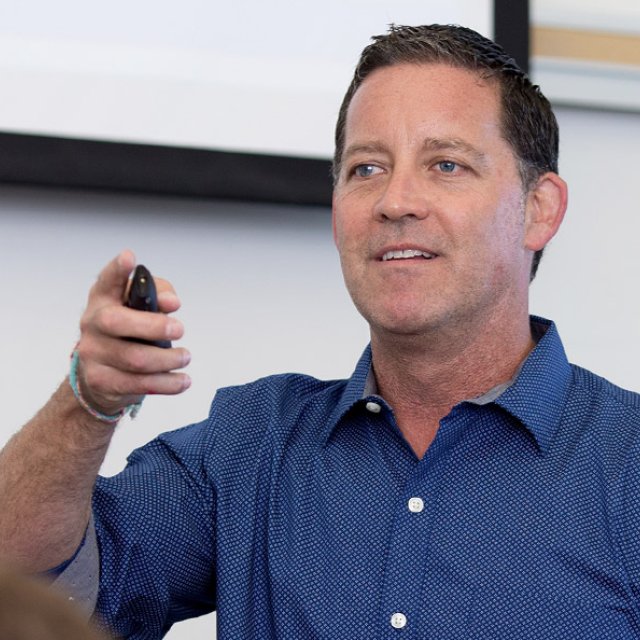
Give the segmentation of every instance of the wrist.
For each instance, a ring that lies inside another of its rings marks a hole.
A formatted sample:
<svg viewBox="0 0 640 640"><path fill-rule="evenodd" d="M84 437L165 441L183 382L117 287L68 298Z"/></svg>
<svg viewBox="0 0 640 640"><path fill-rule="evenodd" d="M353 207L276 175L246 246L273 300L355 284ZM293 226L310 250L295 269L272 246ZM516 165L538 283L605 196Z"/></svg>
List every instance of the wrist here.
<svg viewBox="0 0 640 640"><path fill-rule="evenodd" d="M115 426L123 416L128 414L131 418L135 418L138 413L142 403L143 397L138 403L132 404L122 408L113 414L106 414L94 407L90 403L82 392L81 387L79 373L79 353L76 347L71 355L71 360L69 376L68 378L70 387L77 402L89 415L102 422Z"/></svg>

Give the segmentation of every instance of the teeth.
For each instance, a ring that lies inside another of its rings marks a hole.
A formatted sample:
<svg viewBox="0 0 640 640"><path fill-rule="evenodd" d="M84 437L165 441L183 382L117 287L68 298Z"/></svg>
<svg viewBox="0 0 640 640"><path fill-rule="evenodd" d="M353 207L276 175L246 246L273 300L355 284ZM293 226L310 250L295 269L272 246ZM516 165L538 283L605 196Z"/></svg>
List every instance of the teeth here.
<svg viewBox="0 0 640 640"><path fill-rule="evenodd" d="M405 250L395 250L387 252L383 255L382 260L385 261L396 259L406 259L413 258L421 256L427 259L433 258L434 255L420 250L412 249L407 249Z"/></svg>

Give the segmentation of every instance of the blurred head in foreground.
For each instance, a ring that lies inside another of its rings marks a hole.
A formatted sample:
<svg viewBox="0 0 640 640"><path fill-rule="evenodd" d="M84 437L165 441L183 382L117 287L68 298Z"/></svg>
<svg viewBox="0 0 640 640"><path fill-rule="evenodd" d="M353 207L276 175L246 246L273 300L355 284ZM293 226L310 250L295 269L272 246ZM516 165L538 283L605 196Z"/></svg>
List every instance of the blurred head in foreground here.
<svg viewBox="0 0 640 640"><path fill-rule="evenodd" d="M0 640L107 640L108 636L91 626L84 620L82 615L64 595L55 591L42 582L7 569L0 569Z"/></svg>

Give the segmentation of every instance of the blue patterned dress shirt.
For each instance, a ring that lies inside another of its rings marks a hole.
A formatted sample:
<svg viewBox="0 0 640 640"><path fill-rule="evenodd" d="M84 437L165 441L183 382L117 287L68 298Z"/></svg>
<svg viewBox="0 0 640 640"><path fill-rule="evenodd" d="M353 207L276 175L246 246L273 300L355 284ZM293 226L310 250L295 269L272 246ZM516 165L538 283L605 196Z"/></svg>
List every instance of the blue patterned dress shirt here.
<svg viewBox="0 0 640 640"><path fill-rule="evenodd" d="M349 381L322 381L300 375L275 376L218 392L207 420L164 435L131 454L127 469L113 478L99 478L94 495L94 515L100 558L98 613L121 637L139 639L161 638L174 622L217 609L217 640L493 640L640 639L640 398L568 362L554 324L534 318L546 331L510 386L492 401L462 401L442 420L436 439L420 461L400 434L392 410L381 397L366 392L372 357L367 348Z"/></svg>

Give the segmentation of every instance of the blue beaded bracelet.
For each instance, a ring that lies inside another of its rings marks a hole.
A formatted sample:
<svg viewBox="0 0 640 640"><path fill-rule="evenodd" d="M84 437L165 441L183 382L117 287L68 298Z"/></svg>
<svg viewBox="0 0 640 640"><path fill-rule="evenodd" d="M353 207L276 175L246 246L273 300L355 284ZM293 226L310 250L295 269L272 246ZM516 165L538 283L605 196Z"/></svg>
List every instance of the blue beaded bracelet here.
<svg viewBox="0 0 640 640"><path fill-rule="evenodd" d="M89 405L82 395L78 381L78 375L79 353L75 348L71 355L71 361L69 377L69 382L74 395L78 402L90 415L99 420L109 424L116 424L124 415L129 414L131 418L135 418L141 408L142 400L138 403L127 406L114 415L109 415L99 412Z"/></svg>

